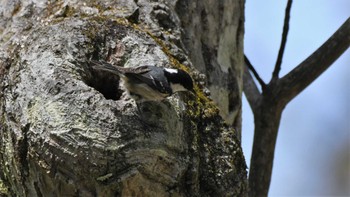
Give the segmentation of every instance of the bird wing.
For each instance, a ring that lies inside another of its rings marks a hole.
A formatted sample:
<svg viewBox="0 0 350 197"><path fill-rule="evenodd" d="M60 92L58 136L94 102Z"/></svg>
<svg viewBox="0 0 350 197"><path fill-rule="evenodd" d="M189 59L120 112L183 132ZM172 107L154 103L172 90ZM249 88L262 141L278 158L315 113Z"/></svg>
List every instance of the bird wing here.
<svg viewBox="0 0 350 197"><path fill-rule="evenodd" d="M146 84L155 90L165 94L172 94L172 91L168 83L166 78L164 78L163 68L155 67L153 68L157 70L157 72L152 72L155 71L149 68L151 67L147 65L136 67L124 67L114 66L111 64L103 61L99 61L91 60L92 68L96 70L101 70L109 72L115 74L119 75L123 75L127 78L132 79L134 80L128 80L129 82L136 83L144 83ZM161 82L163 81L164 83Z"/></svg>
<svg viewBox="0 0 350 197"><path fill-rule="evenodd" d="M158 72L152 72L154 71L149 68L149 66L141 66L134 69L133 72L126 72L123 74L127 77L136 79L140 81L140 83L144 83L151 87L152 88L162 93L167 94L172 94L172 92L166 78L161 78L164 77L163 73L163 69L158 67L154 67L154 69L159 69Z"/></svg>
<svg viewBox="0 0 350 197"><path fill-rule="evenodd" d="M102 61L91 60L90 62L93 66L91 67L96 70L101 70L113 73L114 74L136 74L143 74L149 72L150 70L148 66L130 67L126 67L114 66L108 62Z"/></svg>
<svg viewBox="0 0 350 197"><path fill-rule="evenodd" d="M90 62L93 66L91 67L96 70L101 70L105 71L115 74L119 75L124 73L123 72L120 68L122 67L116 67L109 63L102 61L91 60Z"/></svg>

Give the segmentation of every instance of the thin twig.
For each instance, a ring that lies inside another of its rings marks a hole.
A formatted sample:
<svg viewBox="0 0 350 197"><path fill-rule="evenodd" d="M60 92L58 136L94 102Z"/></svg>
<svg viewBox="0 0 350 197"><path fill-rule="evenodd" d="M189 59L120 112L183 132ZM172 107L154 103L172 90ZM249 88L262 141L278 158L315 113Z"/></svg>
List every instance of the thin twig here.
<svg viewBox="0 0 350 197"><path fill-rule="evenodd" d="M260 85L261 85L261 86L263 90L266 86L265 82L261 79L259 75L251 63L246 55L244 55L244 60L246 65L248 66L249 70L251 70L255 78L256 78Z"/></svg>
<svg viewBox="0 0 350 197"><path fill-rule="evenodd" d="M279 76L279 73L281 69L282 60L284 53L285 47L286 45L289 28L290 14L292 4L292 0L288 0L287 6L285 12L285 16L283 29L281 45L279 51L277 59L273 73L272 80L276 80Z"/></svg>
<svg viewBox="0 0 350 197"><path fill-rule="evenodd" d="M248 69L248 66L244 66L243 79L243 87L244 93L253 112L253 114L256 110L259 104L260 103L258 103L261 97L261 93L260 93L258 88L251 74Z"/></svg>

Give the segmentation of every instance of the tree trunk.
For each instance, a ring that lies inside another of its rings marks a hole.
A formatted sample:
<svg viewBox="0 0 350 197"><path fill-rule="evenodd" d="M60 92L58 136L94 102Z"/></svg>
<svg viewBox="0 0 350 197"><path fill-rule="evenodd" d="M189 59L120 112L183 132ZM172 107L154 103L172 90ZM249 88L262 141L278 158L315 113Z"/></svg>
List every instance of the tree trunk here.
<svg viewBox="0 0 350 197"><path fill-rule="evenodd" d="M251 164L249 175L249 185L251 189L248 195L252 197L257 196L267 196L269 188L273 166L274 151L276 143L278 131L279 126L284 105L278 104L279 102L270 98L274 98L270 95L263 95L263 100L260 100L255 111L254 118L254 122L255 126L254 135L253 149L251 159Z"/></svg>
<svg viewBox="0 0 350 197"><path fill-rule="evenodd" d="M242 91L243 85L242 81L244 60L243 47L244 23L244 1L240 0L233 3L230 1L192 1L180 0L177 5L177 11L181 20L184 31L184 35L182 36L182 40L193 64L200 72L205 73L207 86L211 93L211 97L220 109L220 115L224 118L227 123L232 125L240 135L241 131L241 123Z"/></svg>
<svg viewBox="0 0 350 197"><path fill-rule="evenodd" d="M237 196L247 196L246 167L237 131L225 124L216 106L206 96L206 82L226 121L232 123L239 132L241 121L241 107L243 52L243 1L228 3L212 1L161 1L142 0L134 1L44 1L11 1L1 0L0 61L0 181L8 188L0 194L11 196ZM137 66L145 64L182 68L190 72L196 82L196 96L186 93L176 94L162 102L149 102L138 105L126 95L125 90L120 86L118 77L94 71L88 63L90 59L108 61L120 66ZM194 66L207 75L207 80L195 71Z"/></svg>

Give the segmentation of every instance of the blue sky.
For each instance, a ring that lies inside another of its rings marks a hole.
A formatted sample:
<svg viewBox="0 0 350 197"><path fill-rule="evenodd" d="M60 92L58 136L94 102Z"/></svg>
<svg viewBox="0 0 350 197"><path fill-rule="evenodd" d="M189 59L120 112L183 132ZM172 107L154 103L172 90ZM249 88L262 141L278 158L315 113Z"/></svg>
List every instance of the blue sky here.
<svg viewBox="0 0 350 197"><path fill-rule="evenodd" d="M332 66L313 83L290 103L287 106L283 113L277 142L273 173L269 196L319 196L350 195L350 100L350 50L348 49ZM293 0L289 34L280 76L287 73L312 53L332 35L350 15L350 0L312 0L304 1ZM246 0L245 52L260 75L266 82L270 80L280 44L285 8L287 0L274 1L270 0L260 1ZM254 127L252 113L247 102L243 101L243 136L242 140L243 150L249 165L250 159Z"/></svg>

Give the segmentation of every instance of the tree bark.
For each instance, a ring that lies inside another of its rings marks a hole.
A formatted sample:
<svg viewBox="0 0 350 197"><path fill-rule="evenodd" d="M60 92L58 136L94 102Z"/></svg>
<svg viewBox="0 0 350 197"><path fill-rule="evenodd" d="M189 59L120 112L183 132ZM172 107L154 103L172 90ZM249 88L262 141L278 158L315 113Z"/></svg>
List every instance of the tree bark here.
<svg viewBox="0 0 350 197"><path fill-rule="evenodd" d="M224 118L227 123L232 125L240 135L241 131L241 118L243 82L242 83L244 59L243 47L244 25L244 0L238 0L233 3L230 1L202 1L198 0L194 1L179 0L176 8L180 18L184 32L182 40L193 64L200 72L205 73L206 78L205 81L213 99L220 109L220 115Z"/></svg>
<svg viewBox="0 0 350 197"><path fill-rule="evenodd" d="M207 50L205 54L217 58L213 70L203 69L207 73L217 73L209 77L219 77L221 71L233 76L233 85L218 80L222 89L226 91L224 99L236 99L235 103L222 105L220 109L235 113L232 119L236 128L240 129L240 120L242 83L240 78L243 66L242 44L243 40L243 5L241 1L230 7L222 3L194 1L198 8L183 1L93 1L78 2L66 1L10 1L2 0L0 4L4 6L0 9L1 21L0 54L0 125L0 179L7 188L2 194L10 196L215 196L245 196L247 192L246 167L237 131L225 124L219 113L219 109L205 95L205 82L194 68L199 66L191 49L197 49L191 44L201 40L190 35L182 13L191 13L192 17L209 21L202 28L217 28L218 37L210 44L203 44L202 48ZM90 59L109 61L119 66L136 66L147 64L168 67L176 67L188 70L196 81L196 96L184 93L176 94L162 102L149 102L138 105L126 95L125 90L120 86L118 77L93 71L89 63ZM204 15L212 4L216 4L215 13ZM234 57L219 57L223 52L238 54ZM234 42L229 34L230 28L235 31ZM216 80L210 78L209 85ZM232 9L240 12L232 14Z"/></svg>

